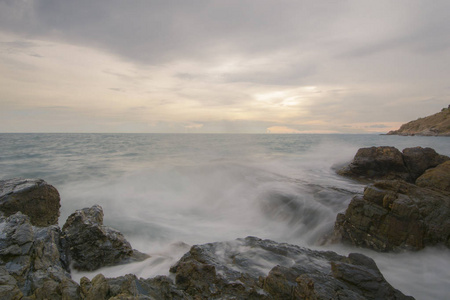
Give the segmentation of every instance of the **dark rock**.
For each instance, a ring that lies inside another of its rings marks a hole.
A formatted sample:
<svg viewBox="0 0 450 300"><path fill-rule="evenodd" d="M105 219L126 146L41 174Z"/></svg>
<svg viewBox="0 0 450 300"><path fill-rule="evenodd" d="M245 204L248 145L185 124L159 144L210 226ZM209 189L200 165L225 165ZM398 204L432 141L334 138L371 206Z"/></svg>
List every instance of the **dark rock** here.
<svg viewBox="0 0 450 300"><path fill-rule="evenodd" d="M446 162L441 164L434 168L428 170L415 181L418 186L425 187L450 192L450 161L446 161Z"/></svg>
<svg viewBox="0 0 450 300"><path fill-rule="evenodd" d="M177 289L172 280L164 276L160 276L150 279L139 279L134 275L130 274L114 278L106 278L101 274L99 274L90 281L85 277L82 278L80 283L82 292L84 299L90 300L117 299L171 299L175 300L188 299L192 299L192 297Z"/></svg>
<svg viewBox="0 0 450 300"><path fill-rule="evenodd" d="M403 153L393 147L381 146L383 147L360 148L351 163L337 171L339 175L351 177L355 179L372 181L375 180L391 180L400 179L412 183L428 169L436 166L450 159L449 157L436 153L434 149L430 148L415 147L403 149Z"/></svg>
<svg viewBox="0 0 450 300"><path fill-rule="evenodd" d="M183 256L177 264L171 268L171 272L175 273L176 286L196 299L373 299L413 299L396 290L386 282L373 260L361 254L352 254L347 257L341 256L333 252L327 252L315 251L288 244L279 244L275 242L251 237L228 242L224 242L193 246L189 252Z"/></svg>
<svg viewBox="0 0 450 300"><path fill-rule="evenodd" d="M148 256L132 249L130 244L119 231L103 225L103 211L100 206L95 205L90 208L85 208L77 211L69 216L62 229L62 236L63 240L67 245L74 269L91 271L102 267L126 263L147 258Z"/></svg>
<svg viewBox="0 0 450 300"><path fill-rule="evenodd" d="M450 160L450 158L446 156L438 154L435 150L431 148L414 147L412 148L405 148L402 152L405 165L410 173L409 179L412 183L428 169L433 168L446 161Z"/></svg>
<svg viewBox="0 0 450 300"><path fill-rule="evenodd" d="M61 295L67 294L72 295L72 291L78 285L70 279L70 275L67 267L68 263L60 243L60 232L59 227L55 225L47 227L36 227L31 225L29 218L20 212L8 217L0 217L0 281L4 282L5 286L0 289L0 295L5 296L1 299L8 299L7 295L11 295L12 299L18 295L29 296L33 296L39 299L61 299ZM76 299L75 296L70 299Z"/></svg>
<svg viewBox="0 0 450 300"><path fill-rule="evenodd" d="M371 180L376 179L398 179L409 180L409 173L407 168L404 163L402 153L394 147L382 146L383 147L360 148L356 154L352 162L347 166L339 170L338 169L338 174L355 178Z"/></svg>
<svg viewBox="0 0 450 300"><path fill-rule="evenodd" d="M443 244L450 248L450 193L422 188L397 179L396 181L380 181L365 188L364 196L357 196L352 199L345 213L337 216L335 227L335 236L338 240L358 246L370 248L379 251L388 251L406 249L419 250L429 245Z"/></svg>
<svg viewBox="0 0 450 300"><path fill-rule="evenodd" d="M22 179L14 178L16 179L0 180L0 209L7 217L19 211L30 217L31 224L43 227L57 224L59 215L60 203L60 197L58 191L52 186L48 184L42 179Z"/></svg>

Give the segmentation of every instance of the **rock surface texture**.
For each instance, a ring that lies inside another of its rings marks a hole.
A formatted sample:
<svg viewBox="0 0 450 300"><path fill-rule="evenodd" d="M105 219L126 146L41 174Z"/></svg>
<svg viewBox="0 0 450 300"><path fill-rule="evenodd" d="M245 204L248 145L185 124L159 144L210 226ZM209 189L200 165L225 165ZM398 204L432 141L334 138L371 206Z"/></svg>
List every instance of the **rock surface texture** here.
<svg viewBox="0 0 450 300"><path fill-rule="evenodd" d="M450 192L450 161L441 164L434 168L428 170L416 180L416 184L421 187L427 187L433 189L442 190Z"/></svg>
<svg viewBox="0 0 450 300"><path fill-rule="evenodd" d="M450 136L450 104L448 107L441 110L441 112L435 114L424 118L420 118L402 125L398 130L391 131L386 134L391 135L412 135L435 136Z"/></svg>
<svg viewBox="0 0 450 300"><path fill-rule="evenodd" d="M105 266L109 266L139 260L144 260L147 256L132 249L131 245L120 232L112 228L103 225L103 210L99 205L95 205L90 208L85 208L77 211L69 216L62 229L62 239L69 249L69 254L74 268L80 270L92 271Z"/></svg>
<svg viewBox="0 0 450 300"><path fill-rule="evenodd" d="M0 211L7 216L20 212L29 216L32 225L44 227L57 224L59 215L60 203L60 196L57 190L52 186L48 184L42 179L28 179L14 178L16 179L0 180Z"/></svg>
<svg viewBox="0 0 450 300"><path fill-rule="evenodd" d="M442 190L433 190L416 186L400 180L393 181L380 181L365 188L363 196L355 196L351 201L345 213L338 215L335 224L335 236L338 240L358 246L370 248L379 251L393 251L405 249L412 250L419 250L427 246L442 244L450 248L450 193Z"/></svg>
<svg viewBox="0 0 450 300"><path fill-rule="evenodd" d="M19 212L8 217L0 217L0 224L0 299L21 299L22 296L29 296L33 294L39 299L51 299L50 295L55 293L59 295L65 295L67 299L79 299L78 284L71 280L68 267L68 261L61 246L60 239L60 231L57 225L46 227L36 227L31 224L29 217Z"/></svg>
<svg viewBox="0 0 450 300"><path fill-rule="evenodd" d="M365 180L397 179L401 179L412 183L428 169L435 167L444 162L450 160L450 158L446 156L438 154L434 149L421 147L407 148L401 152L394 147L384 146L378 147L362 148L358 150L352 162L347 166L337 171L339 175Z"/></svg>
<svg viewBox="0 0 450 300"><path fill-rule="evenodd" d="M193 246L189 252L183 256L177 264L170 269L175 273L175 283L177 288L196 299L373 299L414 299L404 295L386 282L373 260L361 254L351 254L347 257L341 256L333 252L325 252L315 251L288 244L281 244L268 240L263 240L253 237L233 241Z"/></svg>

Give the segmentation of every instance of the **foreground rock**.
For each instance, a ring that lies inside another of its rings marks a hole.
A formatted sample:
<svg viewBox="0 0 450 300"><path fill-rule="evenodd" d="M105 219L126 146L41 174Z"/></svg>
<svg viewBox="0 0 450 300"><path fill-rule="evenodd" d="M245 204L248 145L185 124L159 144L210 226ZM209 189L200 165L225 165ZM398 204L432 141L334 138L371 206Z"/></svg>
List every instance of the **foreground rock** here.
<svg viewBox="0 0 450 300"><path fill-rule="evenodd" d="M386 282L373 260L361 254L351 254L347 257L341 256L333 252L325 252L315 251L288 244L281 244L268 240L263 240L253 237L228 242L216 243L194 246L171 270L175 275L177 287L187 294L200 299L373 299L414 299L404 295Z"/></svg>
<svg viewBox="0 0 450 300"><path fill-rule="evenodd" d="M60 229L55 225L47 227L38 227L32 226L29 217L19 212L8 217L0 217L0 299L19 299L23 296L28 296L33 295L38 299L51 299L50 295L54 294L63 295L68 299L79 299L79 289L78 284L71 280L68 267L68 261L60 242Z"/></svg>
<svg viewBox="0 0 450 300"><path fill-rule="evenodd" d="M442 190L433 190L416 186L399 180L393 181L381 181L365 188L364 195L354 197L344 214L338 214L335 226L335 236L338 240L358 246L370 248L379 251L387 251L407 249L412 250L419 250L427 246L442 244L450 248L450 193Z"/></svg>
<svg viewBox="0 0 450 300"><path fill-rule="evenodd" d="M447 108L443 108L440 112L430 116L424 118L420 118L402 125L398 130L388 132L387 135L412 135L435 136L450 136L450 104Z"/></svg>
<svg viewBox="0 0 450 300"><path fill-rule="evenodd" d="M75 269L90 271L98 269L105 266L109 266L142 260L149 256L143 254L136 250L133 250L130 244L119 231L103 225L103 210L99 205L95 205L90 208L85 208L77 211L69 216L62 229L62 238L69 250L69 255Z"/></svg>
<svg viewBox="0 0 450 300"><path fill-rule="evenodd" d="M14 178L16 179L0 180L0 211L4 213L7 216L13 215L19 211L28 216L29 216L31 224L43 227L57 224L59 215L60 203L60 196L57 190L52 186L48 184L42 179L26 179Z"/></svg>
<svg viewBox="0 0 450 300"><path fill-rule="evenodd" d="M332 252L315 251L288 244L282 244L253 237L248 237L244 239L193 246L189 252L185 254L171 270L175 277L175 282L163 275L150 279L142 279L130 274L116 278L106 278L100 274L95 277L91 281L86 278L81 279L81 293L87 299L264 299L415 299L404 295L386 282L373 260L361 254L350 254L347 258Z"/></svg>
<svg viewBox="0 0 450 300"><path fill-rule="evenodd" d="M421 147L407 148L401 152L394 147L383 146L379 147L362 148L358 150L352 162L347 166L337 171L339 175L351 177L356 179L371 180L386 180L401 179L412 183L428 169L435 167L449 160L450 158L446 156L438 154L434 149Z"/></svg>

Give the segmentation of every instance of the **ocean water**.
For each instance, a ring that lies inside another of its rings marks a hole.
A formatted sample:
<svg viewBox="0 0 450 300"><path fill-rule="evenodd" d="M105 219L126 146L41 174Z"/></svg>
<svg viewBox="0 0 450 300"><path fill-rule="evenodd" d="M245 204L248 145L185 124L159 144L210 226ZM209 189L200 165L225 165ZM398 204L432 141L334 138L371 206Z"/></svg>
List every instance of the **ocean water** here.
<svg viewBox="0 0 450 300"><path fill-rule="evenodd" d="M60 222L61 227L69 215L76 210L98 204L104 208L105 224L121 231L135 249L153 256L143 262L102 269L95 272L72 272L75 281L84 276L93 277L99 272L111 277L132 273L144 278L159 275L168 275L169 268L194 244L230 240L250 235L322 250L332 250L345 255L351 252L362 252L374 258L388 281L403 292L419 299L445 299L450 293L450 250L440 248L430 248L414 253L382 254L371 251L338 245L318 246L317 241L333 227L337 213L344 211L353 196L362 193L364 185L336 175L335 169L351 160L360 147L388 145L402 149L415 146L432 147L439 153L450 156L450 139L443 137L408 137L377 135L332 135L210 134L0 134L0 179L19 177L44 179L60 191L62 204Z"/></svg>

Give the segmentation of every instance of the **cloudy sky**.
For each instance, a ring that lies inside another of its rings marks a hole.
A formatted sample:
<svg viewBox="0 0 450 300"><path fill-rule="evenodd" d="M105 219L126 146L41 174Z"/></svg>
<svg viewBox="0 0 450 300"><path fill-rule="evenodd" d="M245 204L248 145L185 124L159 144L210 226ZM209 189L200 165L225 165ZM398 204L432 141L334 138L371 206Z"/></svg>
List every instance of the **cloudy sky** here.
<svg viewBox="0 0 450 300"><path fill-rule="evenodd" d="M348 133L386 132L399 127L402 123L437 112L450 104L450 0L418 1L369 1L201 0L178 1L162 0L0 0L0 132L143 132Z"/></svg>

